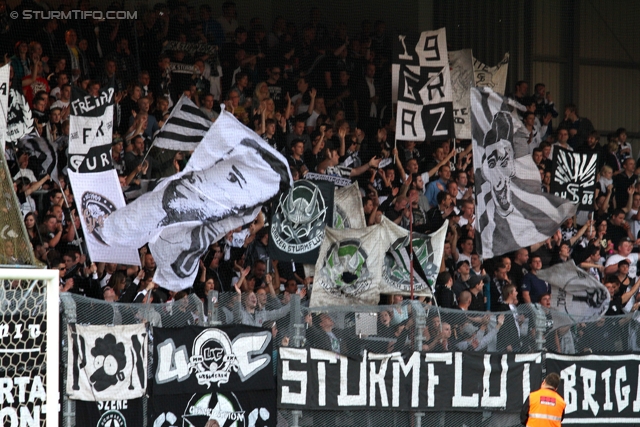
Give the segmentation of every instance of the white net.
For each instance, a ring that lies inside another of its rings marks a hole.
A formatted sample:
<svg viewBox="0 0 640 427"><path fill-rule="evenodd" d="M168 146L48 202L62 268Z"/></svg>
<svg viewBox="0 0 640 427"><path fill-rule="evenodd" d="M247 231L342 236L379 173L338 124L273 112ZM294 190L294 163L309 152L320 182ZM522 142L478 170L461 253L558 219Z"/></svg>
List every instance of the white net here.
<svg viewBox="0 0 640 427"><path fill-rule="evenodd" d="M58 426L58 378L59 366L58 349L59 343L58 270L12 269L0 269L0 311L2 318L0 325L0 388L2 395L0 399L0 419L3 425L12 427L25 426Z"/></svg>

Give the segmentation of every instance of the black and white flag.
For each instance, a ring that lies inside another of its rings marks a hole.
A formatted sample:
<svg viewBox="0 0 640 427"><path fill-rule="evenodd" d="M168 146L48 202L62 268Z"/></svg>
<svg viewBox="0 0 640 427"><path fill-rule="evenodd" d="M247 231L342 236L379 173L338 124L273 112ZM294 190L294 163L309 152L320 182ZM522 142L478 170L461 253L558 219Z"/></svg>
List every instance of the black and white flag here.
<svg viewBox="0 0 640 427"><path fill-rule="evenodd" d="M158 147L171 150L184 151L193 151L202 140L210 128L213 124L199 108L187 97L183 95L173 109L167 120L159 131L155 135L153 144Z"/></svg>
<svg viewBox="0 0 640 427"><path fill-rule="evenodd" d="M504 96L505 92L508 71L509 59L510 57L508 51L499 63L494 66L489 66L475 58L473 58L473 63L476 87L486 87L499 94Z"/></svg>
<svg viewBox="0 0 640 427"><path fill-rule="evenodd" d="M147 381L147 357L148 335L144 324L112 326L90 325L85 326L70 324L67 335L69 346L67 365L67 382L66 391L71 399L90 401L128 400L142 397L146 391Z"/></svg>
<svg viewBox="0 0 640 427"><path fill-rule="evenodd" d="M6 137L5 141L8 143L15 142L32 131L34 127L34 122L31 110L22 93L15 89L11 88L9 92L9 103L6 130Z"/></svg>
<svg viewBox="0 0 640 427"><path fill-rule="evenodd" d="M217 391L202 393L175 395L154 395L151 400L153 411L151 418L155 427L175 426L196 427L273 427L277 426L278 416L276 405L276 394L272 391L223 392Z"/></svg>
<svg viewBox="0 0 640 427"><path fill-rule="evenodd" d="M7 138L7 123L9 102L10 84L10 64L0 67L0 149L4 151Z"/></svg>
<svg viewBox="0 0 640 427"><path fill-rule="evenodd" d="M454 137L453 110L453 98L447 49L446 29L442 28L438 30L422 32L417 39L409 35L399 35L394 48L394 65L392 78L397 89L397 101L398 109L396 123L396 140L442 140Z"/></svg>
<svg viewBox="0 0 640 427"><path fill-rule="evenodd" d="M261 328L243 325L233 325L224 327L210 328L191 326L180 328L154 328L154 374L153 395L172 395L188 393L205 393L213 391L236 391L269 390L275 388L272 359L272 332Z"/></svg>
<svg viewBox="0 0 640 427"><path fill-rule="evenodd" d="M110 152L111 148L113 124L113 114L115 91L113 86L102 88L97 98L73 85L70 107L69 163L69 169L75 172L85 173L90 172L100 172L114 168Z"/></svg>
<svg viewBox="0 0 640 427"><path fill-rule="evenodd" d="M292 261L302 263L312 263L317 259L320 247L324 239L326 225L333 225L334 207L334 187L333 183L321 181L298 180L289 190L281 195L272 217L268 247L271 257L283 261Z"/></svg>
<svg viewBox="0 0 640 427"><path fill-rule="evenodd" d="M76 401L76 425L88 427L116 427L139 426L143 425L144 420L143 411L143 398L138 399L122 400L92 402Z"/></svg>
<svg viewBox="0 0 640 427"><path fill-rule="evenodd" d="M605 314L608 309L610 301L610 295L606 287L592 275L576 266L573 260L568 262L557 264L549 268L541 270L536 274L538 278L547 282L551 285L551 308L561 313L565 313L572 322L583 322L596 320Z"/></svg>
<svg viewBox="0 0 640 427"><path fill-rule="evenodd" d="M58 181L58 175L57 164L58 160L57 153L57 144L54 142L50 142L46 139L42 137L35 131L34 131L24 136L18 141L18 148L23 148L29 151L32 155L36 157L41 167L41 172L37 175L43 176L48 174L53 181Z"/></svg>
<svg viewBox="0 0 640 427"><path fill-rule="evenodd" d="M476 211L476 229L480 234L480 238L476 240L476 245L484 258L490 258L544 241L555 233L566 219L576 213L576 207L572 203L553 195L542 193L540 174L528 152L528 147L520 141L514 141L514 134L523 124L512 112L506 99L487 88L471 88L473 152L477 206Z"/></svg>
<svg viewBox="0 0 640 427"><path fill-rule="evenodd" d="M551 193L568 200L579 207L580 210L588 211L592 211L594 207L595 197L595 191L597 183L596 178L598 162L598 153L578 153L556 146L553 151L551 186Z"/></svg>
<svg viewBox="0 0 640 427"><path fill-rule="evenodd" d="M413 258L411 255L408 236L396 244L392 245L385 255L380 292L384 294L394 294L411 295L411 260L413 260L413 294L419 296L432 296L432 291L435 285L435 281L440 269L448 225L448 221L445 221L441 228L434 233L427 235L413 232L412 241Z"/></svg>
<svg viewBox="0 0 640 427"><path fill-rule="evenodd" d="M231 113L224 110L196 149L184 170L159 183L154 190L141 196L132 203L110 215L99 232L106 243L110 245L124 244L137 249L148 242L158 265L153 281L170 290L177 291L191 287L198 269L199 259L211 244L222 238L227 232L251 222L258 214L263 203L284 192L292 185L292 179L286 159L266 143L255 133L240 123Z"/></svg>

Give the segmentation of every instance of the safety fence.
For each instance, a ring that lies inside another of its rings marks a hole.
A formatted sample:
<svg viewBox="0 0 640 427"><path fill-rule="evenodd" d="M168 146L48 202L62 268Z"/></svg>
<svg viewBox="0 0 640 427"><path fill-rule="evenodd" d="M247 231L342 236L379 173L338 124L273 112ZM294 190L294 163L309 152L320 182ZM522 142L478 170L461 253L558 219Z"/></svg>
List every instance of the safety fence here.
<svg viewBox="0 0 640 427"><path fill-rule="evenodd" d="M528 392L536 388L552 360L554 369L562 369L565 394L582 424L599 414L610 420L614 411L622 422L640 410L640 393L636 392L639 365L636 361L638 318L635 313L576 324L568 315L536 305L519 306L515 312L487 313L440 309L415 302L392 306L326 307L309 309L295 294L283 308L279 299L258 295L258 304L267 308L245 316L247 302L232 294L211 292L204 304L196 295L168 304L126 304L110 303L69 294L61 294L61 390L66 390L68 344L66 332L68 325L125 325L149 322L148 377L150 384L154 376L154 328L177 328L193 325L222 327L253 319L273 332L274 367L277 358L278 426L519 426L519 409ZM142 399L143 426L162 427L199 424L180 414L158 413L147 399ZM67 427L83 425L77 417L76 401L61 392L61 425ZM386 383L400 385L385 389L383 380L374 381L382 372L383 364L389 378ZM411 384L410 361L414 353L418 373ZM247 426L272 425L255 416ZM610 356L608 365L618 368L608 371L598 360ZM361 403L340 404L360 395ZM304 396L304 404L296 404L298 396ZM585 379L586 371L594 373Z"/></svg>

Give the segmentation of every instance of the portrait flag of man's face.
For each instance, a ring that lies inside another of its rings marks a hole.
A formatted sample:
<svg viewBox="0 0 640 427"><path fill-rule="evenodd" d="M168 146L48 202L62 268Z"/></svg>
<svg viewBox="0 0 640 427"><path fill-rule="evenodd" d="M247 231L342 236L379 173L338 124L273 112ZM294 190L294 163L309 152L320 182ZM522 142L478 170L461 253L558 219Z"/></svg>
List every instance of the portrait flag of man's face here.
<svg viewBox="0 0 640 427"><path fill-rule="evenodd" d="M253 220L263 204L293 184L286 158L262 141L260 137L240 123L229 113L224 111L196 148L184 170L159 183L155 189L109 217L99 232L106 243L124 241L137 248L148 242L158 266L154 280L169 289L184 288L191 286L198 267L198 259L206 250L208 246L221 238L228 232Z"/></svg>
<svg viewBox="0 0 640 427"><path fill-rule="evenodd" d="M478 235L476 242L477 249L485 259L500 255L544 241L555 233L565 219L575 214L575 206L563 199L547 193L542 193L540 174L529 152L526 141L515 140L514 135L523 125L514 110L515 106L513 102L497 94L488 88L471 88L471 121L472 127L474 171L477 206L476 215L476 228Z"/></svg>

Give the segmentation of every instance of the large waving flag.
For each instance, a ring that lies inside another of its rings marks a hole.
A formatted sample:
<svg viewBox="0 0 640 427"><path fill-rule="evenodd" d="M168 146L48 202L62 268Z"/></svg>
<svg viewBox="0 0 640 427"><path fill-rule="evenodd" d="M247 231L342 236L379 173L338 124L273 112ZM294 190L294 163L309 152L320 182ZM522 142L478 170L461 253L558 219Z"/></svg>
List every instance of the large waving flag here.
<svg viewBox="0 0 640 427"><path fill-rule="evenodd" d="M250 222L259 212L261 205L292 185L292 179L286 159L262 140L259 136L244 126L230 113L224 111L195 150L185 170L163 181L151 192L143 195L126 207L117 211L106 220L100 232L107 245L122 242L137 249L148 242L158 266L153 281L168 289L178 291L191 286L198 268L198 260L210 245L221 238L229 231Z"/></svg>
<svg viewBox="0 0 640 427"><path fill-rule="evenodd" d="M199 108L187 97L183 95L173 109L169 117L160 130L155 136L154 145L160 148L181 151L193 151L213 124Z"/></svg>
<svg viewBox="0 0 640 427"><path fill-rule="evenodd" d="M57 151L57 144L54 142L50 142L39 135L35 130L30 133L22 137L18 142L18 147L27 149L33 155L37 158L41 166L41 172L37 175L42 176L48 174L53 181L58 181L57 162L58 162Z"/></svg>
<svg viewBox="0 0 640 427"><path fill-rule="evenodd" d="M540 174L528 152L527 144L513 139L514 134L523 124L513 113L506 99L487 88L471 88L473 153L477 202L476 227L480 234L480 239L476 239L476 243L484 258L490 258L544 241L555 233L566 219L576 213L576 206L570 202L550 194L542 193Z"/></svg>

